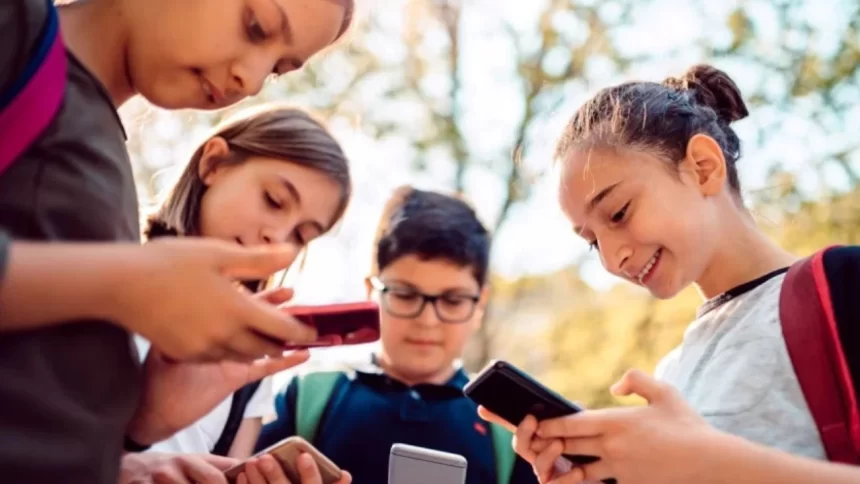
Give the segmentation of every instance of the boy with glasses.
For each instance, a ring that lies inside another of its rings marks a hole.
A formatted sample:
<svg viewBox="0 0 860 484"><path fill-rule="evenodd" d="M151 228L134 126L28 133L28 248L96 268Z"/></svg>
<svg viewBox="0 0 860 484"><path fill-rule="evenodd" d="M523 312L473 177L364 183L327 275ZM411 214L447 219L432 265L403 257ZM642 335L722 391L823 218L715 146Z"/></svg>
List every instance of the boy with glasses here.
<svg viewBox="0 0 860 484"><path fill-rule="evenodd" d="M397 190L385 209L376 236L373 275L366 280L369 294L378 300L381 310L381 348L368 371L314 373L293 379L276 397L277 420L264 427L257 445L257 451L294 434L303 436L344 469L349 469L356 484L379 484L387 482L389 451L395 442L460 454L468 460L467 484L537 483L528 464L511 454L510 435L478 418L475 404L461 393L469 378L457 364L469 339L480 326L488 295L486 284L491 238L472 210L465 202L442 194L404 187Z"/></svg>

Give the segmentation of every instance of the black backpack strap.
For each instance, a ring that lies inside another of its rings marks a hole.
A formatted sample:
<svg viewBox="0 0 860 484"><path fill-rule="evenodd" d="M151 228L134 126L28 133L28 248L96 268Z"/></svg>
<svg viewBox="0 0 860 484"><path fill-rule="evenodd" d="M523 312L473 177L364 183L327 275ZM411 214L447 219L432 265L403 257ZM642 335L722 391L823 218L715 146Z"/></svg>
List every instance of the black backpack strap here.
<svg viewBox="0 0 860 484"><path fill-rule="evenodd" d="M233 395L231 405L226 424L222 432L211 453L216 455L227 456L240 426L244 418L245 410L249 402L256 392L262 381L257 381L248 384L236 391Z"/></svg>
<svg viewBox="0 0 860 484"><path fill-rule="evenodd" d="M843 246L829 249L823 255L824 268L831 292L831 298L833 310L845 355L856 388L860 388L860 302L857 297L860 293L860 246Z"/></svg>
<svg viewBox="0 0 860 484"><path fill-rule="evenodd" d="M860 246L836 246L823 253L823 265L829 287L836 328L842 346L843 354L853 388L845 403L854 416L849 429L854 445L856 458L853 464L860 465L860 396L858 392L860 388L860 302L857 297L860 292Z"/></svg>

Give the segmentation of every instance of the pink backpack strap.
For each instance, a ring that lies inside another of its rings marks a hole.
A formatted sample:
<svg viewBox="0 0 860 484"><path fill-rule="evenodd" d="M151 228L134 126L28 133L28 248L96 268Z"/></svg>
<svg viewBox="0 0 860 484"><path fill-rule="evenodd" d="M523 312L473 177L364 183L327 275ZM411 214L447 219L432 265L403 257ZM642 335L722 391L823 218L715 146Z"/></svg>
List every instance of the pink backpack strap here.
<svg viewBox="0 0 860 484"><path fill-rule="evenodd" d="M60 109L64 96L67 70L65 49L60 31L56 8L50 3L48 23L45 29L45 36L42 41L42 47L47 49L39 54L43 56L32 72L24 72L31 77L0 113L0 175L39 137L50 124Z"/></svg>
<svg viewBox="0 0 860 484"><path fill-rule="evenodd" d="M784 337L793 366L809 408L818 428L828 458L832 461L855 465L860 463L860 456L852 438L852 421L857 418L856 409L852 404L856 398L836 323L830 297L830 292L823 263L824 250L793 265L787 273L780 295L780 318Z"/></svg>

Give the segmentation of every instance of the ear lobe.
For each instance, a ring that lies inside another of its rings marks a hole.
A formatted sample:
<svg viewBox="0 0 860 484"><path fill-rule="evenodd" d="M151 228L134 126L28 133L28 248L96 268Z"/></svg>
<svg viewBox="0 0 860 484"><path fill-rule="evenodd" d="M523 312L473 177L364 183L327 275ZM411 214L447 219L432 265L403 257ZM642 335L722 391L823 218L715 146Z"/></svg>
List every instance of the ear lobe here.
<svg viewBox="0 0 860 484"><path fill-rule="evenodd" d="M198 168L198 175L205 185L211 185L213 178L218 170L219 165L218 161L228 155L230 151L227 141L223 137L217 136L210 139L204 143Z"/></svg>
<svg viewBox="0 0 860 484"><path fill-rule="evenodd" d="M722 191L727 181L727 167L725 157L719 145L712 137L702 134L696 134L690 140L687 146L686 161L691 164L697 185L703 196L714 196Z"/></svg>

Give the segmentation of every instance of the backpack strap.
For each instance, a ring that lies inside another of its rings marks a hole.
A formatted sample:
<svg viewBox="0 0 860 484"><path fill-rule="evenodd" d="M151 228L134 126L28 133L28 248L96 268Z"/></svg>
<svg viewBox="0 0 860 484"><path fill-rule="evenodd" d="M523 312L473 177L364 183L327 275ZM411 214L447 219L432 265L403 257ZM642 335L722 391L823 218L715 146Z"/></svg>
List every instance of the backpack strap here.
<svg viewBox="0 0 860 484"><path fill-rule="evenodd" d="M297 377L297 391L295 415L295 422L296 434L309 442L313 443L323 414L339 381L347 375L341 371L329 371L327 372L316 372Z"/></svg>
<svg viewBox="0 0 860 484"><path fill-rule="evenodd" d="M789 355L802 390L818 429L829 460L850 464L860 464L860 456L852 438L851 430L858 418L856 403L852 406L850 402L857 402L831 303L830 290L823 263L824 250L794 264L787 273L780 295L780 320Z"/></svg>
<svg viewBox="0 0 860 484"><path fill-rule="evenodd" d="M249 402L253 397L262 382L260 380L248 384L236 391L233 395L227 421L223 430L211 453L216 455L227 456L243 420L245 411Z"/></svg>
<svg viewBox="0 0 860 484"><path fill-rule="evenodd" d="M10 90L0 95L0 135L3 141L0 145L0 175L35 141L50 124L60 109L64 95L67 70L65 48L62 39L57 11L52 1L48 1L48 18L38 47L19 78L13 83Z"/></svg>
<svg viewBox="0 0 860 484"><path fill-rule="evenodd" d="M490 430L493 443L496 469L497 484L509 484L512 476L516 458L512 445L512 440L513 434L500 425L494 423L490 423Z"/></svg>

